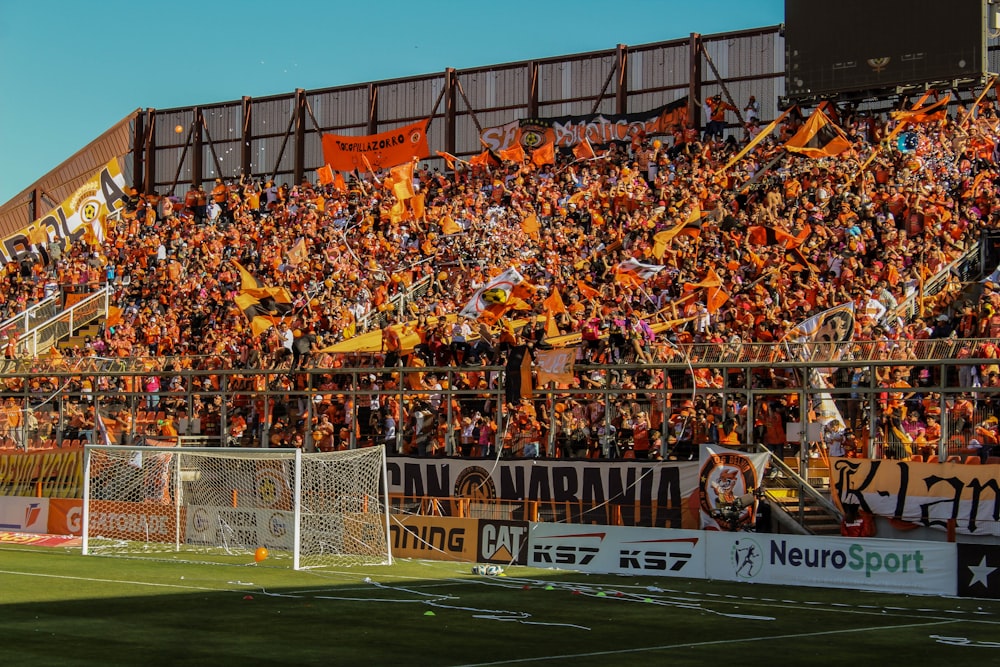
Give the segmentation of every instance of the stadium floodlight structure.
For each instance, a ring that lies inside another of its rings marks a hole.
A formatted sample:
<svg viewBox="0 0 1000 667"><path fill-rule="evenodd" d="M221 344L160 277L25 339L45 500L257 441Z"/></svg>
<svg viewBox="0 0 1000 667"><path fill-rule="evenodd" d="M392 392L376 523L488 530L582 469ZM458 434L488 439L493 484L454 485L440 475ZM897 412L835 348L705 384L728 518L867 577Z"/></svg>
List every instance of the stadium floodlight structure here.
<svg viewBox="0 0 1000 667"><path fill-rule="evenodd" d="M290 563L294 569L333 566L391 564L385 449L381 446L336 452L306 454L298 450L93 445L85 447L82 540L83 554L180 558L194 562L243 563L266 552L269 562Z"/></svg>

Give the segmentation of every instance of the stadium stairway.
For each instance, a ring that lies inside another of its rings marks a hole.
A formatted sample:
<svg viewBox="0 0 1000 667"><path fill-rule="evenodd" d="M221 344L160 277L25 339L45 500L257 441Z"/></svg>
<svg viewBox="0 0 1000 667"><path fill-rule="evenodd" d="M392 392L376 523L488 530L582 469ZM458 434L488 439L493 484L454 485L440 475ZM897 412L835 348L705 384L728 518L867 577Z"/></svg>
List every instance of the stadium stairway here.
<svg viewBox="0 0 1000 667"><path fill-rule="evenodd" d="M78 329L71 335L64 338L57 342L56 347L62 352L78 347L83 350L88 338L93 341L101 331L101 322L99 321L84 326Z"/></svg>
<svg viewBox="0 0 1000 667"><path fill-rule="evenodd" d="M840 535L840 517L832 513L815 499L809 495L803 494L794 489L774 489L768 488L767 497L773 511L780 511L810 534L817 535Z"/></svg>
<svg viewBox="0 0 1000 667"><path fill-rule="evenodd" d="M797 457L787 457L780 461L772 457L772 468L765 483L765 497L771 507L772 515L780 513L777 523L786 527L789 532L798 532L819 535L839 535L841 518L829 498L830 476L828 464L824 459L810 459L808 470L805 477L799 475L800 463Z"/></svg>

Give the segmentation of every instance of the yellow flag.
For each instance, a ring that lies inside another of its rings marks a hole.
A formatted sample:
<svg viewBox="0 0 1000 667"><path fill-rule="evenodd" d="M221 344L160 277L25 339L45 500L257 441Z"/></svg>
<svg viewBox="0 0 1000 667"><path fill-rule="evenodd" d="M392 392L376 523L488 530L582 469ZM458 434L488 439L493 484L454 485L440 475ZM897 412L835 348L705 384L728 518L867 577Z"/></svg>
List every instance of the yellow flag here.
<svg viewBox="0 0 1000 667"><path fill-rule="evenodd" d="M539 240L539 232L540 226L537 217L534 213L531 213L523 220L521 224L523 232L535 240Z"/></svg>

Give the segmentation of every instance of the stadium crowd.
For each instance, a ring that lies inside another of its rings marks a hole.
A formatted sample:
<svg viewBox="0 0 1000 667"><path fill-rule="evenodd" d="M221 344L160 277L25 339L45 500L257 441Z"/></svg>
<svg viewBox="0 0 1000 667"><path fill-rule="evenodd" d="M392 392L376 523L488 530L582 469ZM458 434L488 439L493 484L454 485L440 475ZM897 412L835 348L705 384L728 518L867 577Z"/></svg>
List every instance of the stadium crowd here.
<svg viewBox="0 0 1000 667"><path fill-rule="evenodd" d="M487 165L459 161L451 168L416 165L412 187L423 196L423 215L399 207L385 172L352 175L345 187L309 182L282 184L245 178L192 188L180 198L132 193L122 217L108 226L105 244L83 239L66 251L55 246L7 266L0 285L0 315L17 313L55 290L84 291L110 283L120 314L67 357L149 357L149 384L118 388L148 393L145 434L175 435L179 421L198 417L202 434L219 428L220 401L198 397L192 416L185 392L217 389L209 379L172 377L166 387L154 371L273 368L272 388L301 388L299 368L323 368L310 421L302 400L275 401L265 416L257 402L233 400L227 407L227 440L252 445L266 436L272 446L345 447L348 443L387 442L394 451L398 431L404 433L404 450L421 454L492 455L497 433L512 456L669 457L705 441L737 445L751 429L759 443L785 447L785 423L797 413L793 394L757 402L752 415L739 394L718 392L723 386L786 387L795 379L764 366L750 378L724 376L697 366L679 376L646 367L608 373L606 364L677 360L678 345L777 342L810 316L846 302L856 303L855 339L882 342L889 360L903 341L930 338L1000 338L1000 289L990 283L980 292L969 292L953 273L936 295L923 295L922 286L969 252L983 230L1000 227L997 158L998 118L989 98L972 113L958 106L951 115L909 125L907 151L885 143L898 121L846 107L834 115L851 147L836 157L811 158L786 152L784 145L804 124L794 112L752 152L727 170L722 167L760 128L760 122L701 136L689 126L670 136L634 135L630 143L601 147L588 159L562 152L552 164L500 161ZM929 368L880 366L880 423L872 423L859 401L841 401L843 417L824 434L830 454L860 455L872 434L894 426L911 436L905 447L885 447L887 457L934 451L942 433ZM520 344L544 347L555 326L560 334L581 334L575 386L629 389L610 400L510 401L499 407L485 397L500 376L487 370ZM564 305L549 324L530 325L518 332L480 321L450 320L491 277L514 266L538 291L513 318L545 314L544 298L558 292ZM404 322L419 341L406 366L453 367L452 386L484 393L444 401L442 373L412 374L411 389L427 390L419 400L399 406L391 376L376 369L401 361L397 335L386 325ZM242 286L236 261L265 286L285 287L293 297L292 314L257 336L235 299ZM989 451L1000 412L988 399L949 398L956 449ZM365 358L323 351L375 321L385 330L381 353ZM94 406L81 400L65 424L80 438L94 438ZM964 368L959 386L1000 385L1000 366L985 365ZM648 401L644 388L693 386L690 400ZM32 439L41 443L57 428L50 413L35 413ZM121 438L136 429L124 407L105 422ZM639 279L620 267L629 259L664 268ZM374 369L356 385L336 368L361 363ZM29 389L41 397L57 389L55 382L40 376ZM922 298L913 318L900 305L916 294ZM999 356L994 342L965 356ZM348 388L367 392L355 406L344 396ZM408 295L401 313L388 305L402 293ZM0 436L11 441L14 417Z"/></svg>

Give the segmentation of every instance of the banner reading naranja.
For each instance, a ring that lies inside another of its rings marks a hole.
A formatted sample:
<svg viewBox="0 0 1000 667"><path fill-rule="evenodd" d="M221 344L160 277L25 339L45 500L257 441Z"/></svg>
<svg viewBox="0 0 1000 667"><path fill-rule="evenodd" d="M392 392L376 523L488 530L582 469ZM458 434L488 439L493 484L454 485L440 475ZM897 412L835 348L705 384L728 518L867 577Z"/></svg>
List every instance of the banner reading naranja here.
<svg viewBox="0 0 1000 667"><path fill-rule="evenodd" d="M687 96L651 111L623 114L598 114L517 120L503 125L482 129L481 140L493 152L509 149L518 139L523 143L534 135L524 129L540 125L551 130L556 148L571 148L586 139L593 145L601 145L616 141L630 141L633 133L642 129L647 135L671 132L675 126L684 126L687 121ZM525 148L536 148L528 143Z"/></svg>
<svg viewBox="0 0 1000 667"><path fill-rule="evenodd" d="M951 518L956 519L956 532L971 535L1000 535L1000 465L972 465L956 463L916 463L907 461L834 458L831 464L831 484L833 496L842 503L856 504L873 514L945 531Z"/></svg>
<svg viewBox="0 0 1000 667"><path fill-rule="evenodd" d="M462 497L489 503L493 501L537 501L542 504L578 505L596 512L618 510L625 525L651 525L661 527L698 528L698 517L685 509L685 499L698 493L698 466L696 462L671 463L654 461L526 460L427 459L412 457L389 457L387 464L389 493L407 496Z"/></svg>
<svg viewBox="0 0 1000 667"><path fill-rule="evenodd" d="M330 134L322 134L322 141L324 160L333 170L350 172L356 169L360 172L366 172L374 169L387 169L407 162L414 158L424 158L430 155L426 132L429 118L411 124L373 135L353 136Z"/></svg>
<svg viewBox="0 0 1000 667"><path fill-rule="evenodd" d="M98 242L103 242L106 220L117 218L124 206L125 192L125 181L116 159L112 159L97 173L89 179L55 209L30 225L4 238L0 246L0 266L18 258L21 254L30 251L32 245L43 246L51 241L60 241L64 250L69 248L73 242L91 232Z"/></svg>

